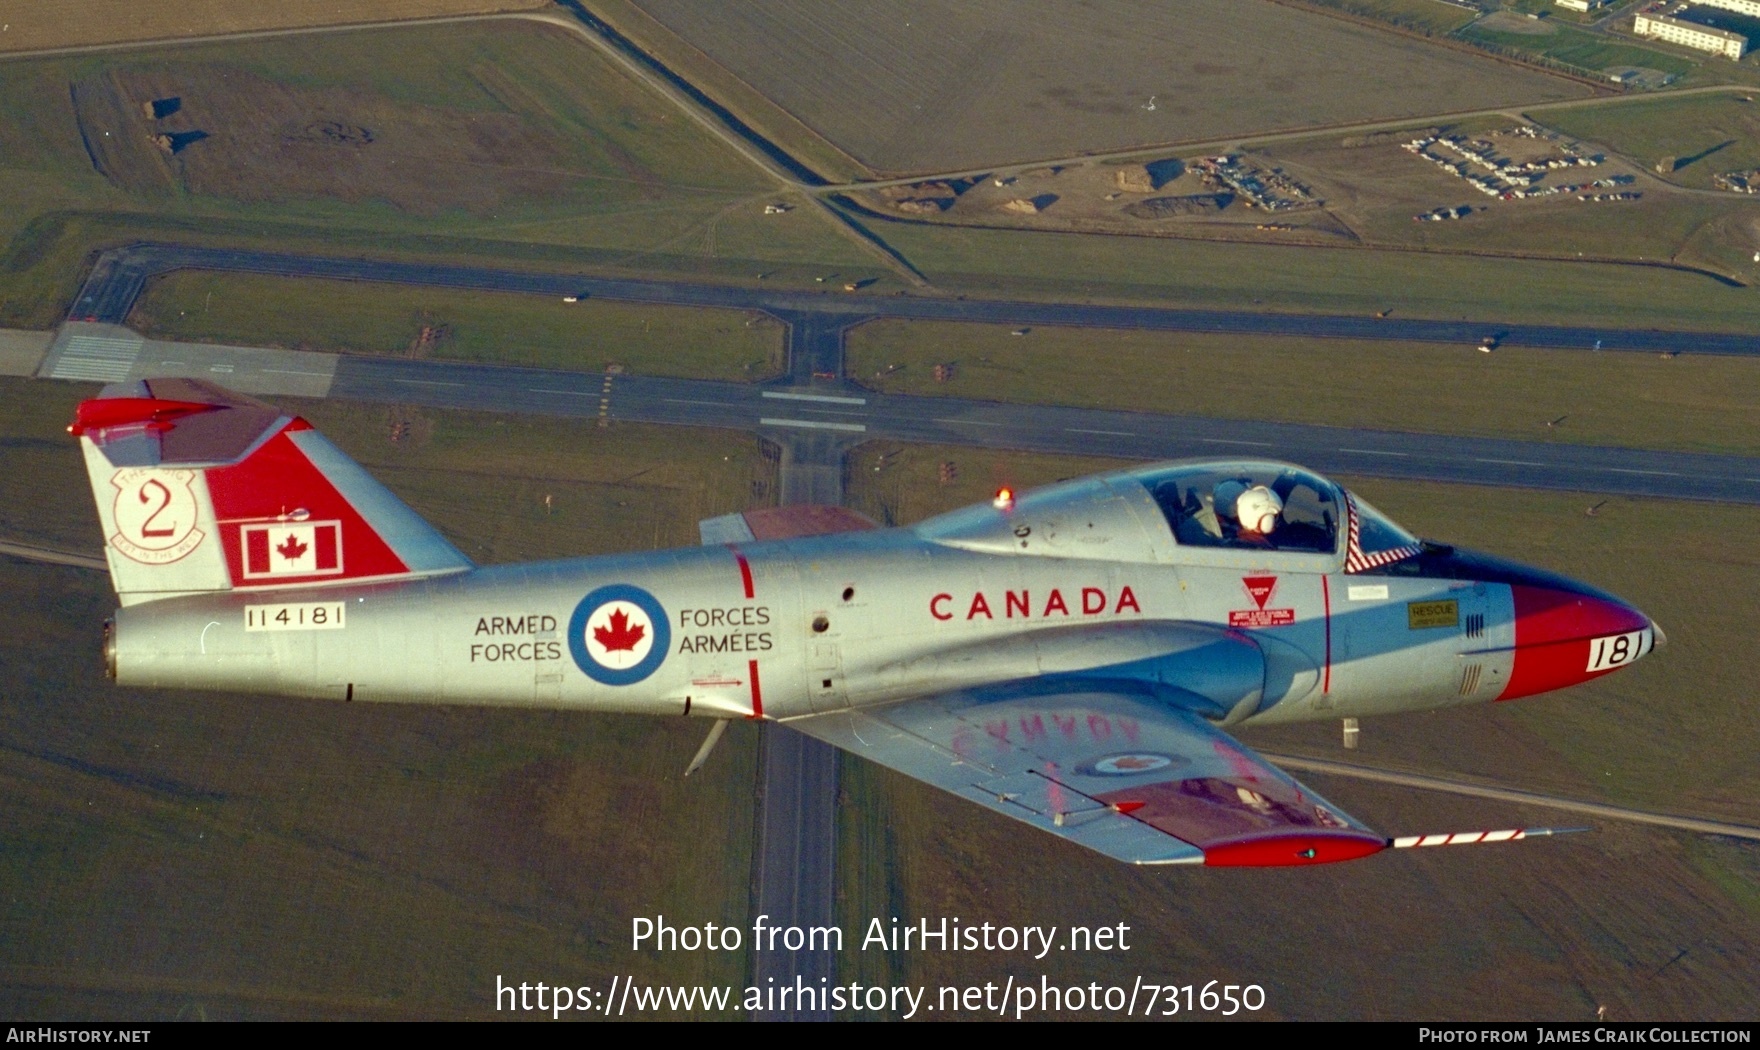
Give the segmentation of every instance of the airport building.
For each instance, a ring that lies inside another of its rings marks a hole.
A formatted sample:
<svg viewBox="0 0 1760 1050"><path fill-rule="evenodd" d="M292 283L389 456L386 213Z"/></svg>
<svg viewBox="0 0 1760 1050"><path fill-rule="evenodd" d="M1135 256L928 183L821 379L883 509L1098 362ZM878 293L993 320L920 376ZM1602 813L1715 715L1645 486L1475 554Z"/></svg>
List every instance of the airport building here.
<svg viewBox="0 0 1760 1050"><path fill-rule="evenodd" d="M1585 13L1604 6L1612 0L1555 0L1556 6Z"/></svg>
<svg viewBox="0 0 1760 1050"><path fill-rule="evenodd" d="M1633 27L1636 34L1709 52L1733 59L1740 59L1747 49L1748 42L1746 37L1734 32L1698 24L1661 13L1661 4L1637 13ZM1672 14L1679 14L1688 7L1685 3L1672 8ZM1734 0L1725 0L1726 4Z"/></svg>

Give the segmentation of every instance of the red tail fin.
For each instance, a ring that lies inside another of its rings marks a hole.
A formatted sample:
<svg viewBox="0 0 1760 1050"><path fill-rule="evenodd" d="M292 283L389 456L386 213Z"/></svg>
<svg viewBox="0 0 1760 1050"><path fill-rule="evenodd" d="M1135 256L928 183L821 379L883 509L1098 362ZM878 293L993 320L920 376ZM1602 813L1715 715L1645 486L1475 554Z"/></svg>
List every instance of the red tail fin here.
<svg viewBox="0 0 1760 1050"><path fill-rule="evenodd" d="M79 406L70 432L80 436L106 537L113 581L124 604L191 592L328 583L456 572L472 567L468 559L309 424L262 403L199 380L165 379L117 385Z"/></svg>

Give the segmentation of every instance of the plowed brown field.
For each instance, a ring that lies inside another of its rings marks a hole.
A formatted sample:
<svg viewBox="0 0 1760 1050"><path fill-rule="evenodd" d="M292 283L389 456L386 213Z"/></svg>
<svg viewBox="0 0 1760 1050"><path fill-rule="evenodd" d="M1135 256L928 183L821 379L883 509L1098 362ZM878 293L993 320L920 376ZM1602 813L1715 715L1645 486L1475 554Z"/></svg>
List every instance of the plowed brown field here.
<svg viewBox="0 0 1760 1050"><path fill-rule="evenodd" d="M272 4L254 0L0 0L0 52L21 51L259 31L537 9L548 5L545 0L360 0L342 5L329 0L278 0Z"/></svg>
<svg viewBox="0 0 1760 1050"><path fill-rule="evenodd" d="M642 10L863 163L884 171L948 170L1158 143L1199 141L1286 129L1579 97L1589 90L1579 83L1350 22L1258 0L1100 0L1079 5L1000 0L979 4L925 5L909 0L757 0L737 5L668 0L636 0Z"/></svg>

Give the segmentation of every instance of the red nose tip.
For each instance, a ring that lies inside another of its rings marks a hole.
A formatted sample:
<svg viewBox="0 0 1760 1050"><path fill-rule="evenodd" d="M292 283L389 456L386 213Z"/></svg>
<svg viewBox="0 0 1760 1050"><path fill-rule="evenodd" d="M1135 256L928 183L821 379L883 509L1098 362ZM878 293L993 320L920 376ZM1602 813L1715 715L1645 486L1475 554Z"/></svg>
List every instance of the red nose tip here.
<svg viewBox="0 0 1760 1050"><path fill-rule="evenodd" d="M1515 656L1510 681L1498 700L1509 700L1576 685L1631 664L1654 647L1657 632L1648 618L1632 607L1608 598L1553 588L1511 585L1515 618Z"/></svg>

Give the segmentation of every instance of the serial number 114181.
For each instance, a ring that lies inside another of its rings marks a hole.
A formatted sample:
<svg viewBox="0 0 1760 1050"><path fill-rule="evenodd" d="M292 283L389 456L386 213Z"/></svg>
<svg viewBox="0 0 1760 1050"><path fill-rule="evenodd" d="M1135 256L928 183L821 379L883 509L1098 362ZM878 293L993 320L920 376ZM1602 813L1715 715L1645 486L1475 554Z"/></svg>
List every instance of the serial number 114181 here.
<svg viewBox="0 0 1760 1050"><path fill-rule="evenodd" d="M245 608L245 630L250 631L271 631L341 629L345 624L345 602L327 602L323 603L296 603L273 605L250 605Z"/></svg>

